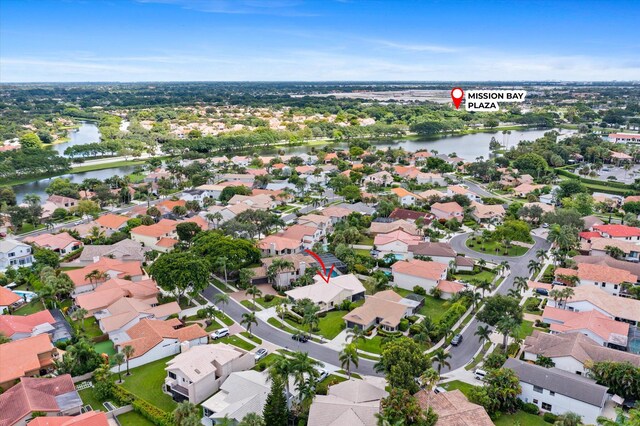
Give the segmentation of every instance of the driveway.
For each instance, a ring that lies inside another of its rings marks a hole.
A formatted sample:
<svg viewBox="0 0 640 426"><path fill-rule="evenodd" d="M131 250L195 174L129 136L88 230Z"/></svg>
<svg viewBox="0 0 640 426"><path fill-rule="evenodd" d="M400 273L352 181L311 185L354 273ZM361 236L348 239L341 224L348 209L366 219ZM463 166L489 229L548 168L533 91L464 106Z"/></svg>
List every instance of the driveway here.
<svg viewBox="0 0 640 426"><path fill-rule="evenodd" d="M517 257L509 256L497 256L484 253L478 253L468 248L465 243L471 233L454 236L450 242L453 249L458 253L464 253L467 257L478 258L497 264L505 260L510 264L510 274L505 278L496 291L497 294L506 294L513 285L515 277L523 276L529 277L528 262L532 259L537 259L536 255L536 251L540 249L548 250L551 244L541 237L533 236L535 244L525 255ZM479 339L474 334L480 322L474 318L463 332L463 341L458 347L450 347L451 358L447 361L451 364L450 368L443 367L443 372L447 372L461 367L470 361L481 346Z"/></svg>
<svg viewBox="0 0 640 426"><path fill-rule="evenodd" d="M289 350L306 352L313 358L334 366L339 366L338 353L333 348L313 342L301 343L293 340L289 334L275 328L257 317L258 325L252 328L253 334L268 342ZM237 322L241 321L243 313L250 312L243 306L233 299L225 308L225 313ZM375 372L373 367L375 363L371 361L361 358L359 362L359 367L352 370L360 374L380 376L382 374ZM212 301L215 294L221 291L214 286L210 286L201 293L207 300Z"/></svg>

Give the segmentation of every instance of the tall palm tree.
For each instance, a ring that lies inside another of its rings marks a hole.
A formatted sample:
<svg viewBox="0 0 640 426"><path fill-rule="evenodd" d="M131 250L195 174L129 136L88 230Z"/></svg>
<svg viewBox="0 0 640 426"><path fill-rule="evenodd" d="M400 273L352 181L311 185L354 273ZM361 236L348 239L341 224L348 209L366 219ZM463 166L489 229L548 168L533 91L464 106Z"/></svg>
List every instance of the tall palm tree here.
<svg viewBox="0 0 640 426"><path fill-rule="evenodd" d="M351 378L351 366L352 364L357 368L359 364L359 358L355 344L351 343L345 345L343 350L339 354L339 360L343 369L347 371L348 377Z"/></svg>
<svg viewBox="0 0 640 426"><path fill-rule="evenodd" d="M227 269L228 258L224 257L226 256L222 256L217 258L214 264L216 268L217 269L221 270L224 272L224 276L225 284L229 283L228 282Z"/></svg>
<svg viewBox="0 0 640 426"><path fill-rule="evenodd" d="M112 359L114 363L114 364L118 366L118 379L119 377L118 383L122 383L121 374L121 366L124 361L125 361L125 357L123 353L119 352L115 354L114 354Z"/></svg>
<svg viewBox="0 0 640 426"><path fill-rule="evenodd" d="M360 340L364 341L366 339L365 332L361 327L355 327L348 329L346 334L347 336L346 340L357 345L358 341Z"/></svg>
<svg viewBox="0 0 640 426"><path fill-rule="evenodd" d="M544 261L548 259L548 253L547 251L543 249L540 249L536 251L536 257Z"/></svg>
<svg viewBox="0 0 640 426"><path fill-rule="evenodd" d="M289 302L290 301L286 298L279 298L279 302L276 306L276 313L281 319L281 323L284 324L284 315L286 314L287 310L287 306Z"/></svg>
<svg viewBox="0 0 640 426"><path fill-rule="evenodd" d="M414 333L413 338L416 342L422 344L426 346L432 344L431 333L432 329L427 325L427 319L415 324L413 328Z"/></svg>
<svg viewBox="0 0 640 426"><path fill-rule="evenodd" d="M514 288L519 292L523 292L527 290L528 288L528 280L524 277L515 277L514 282Z"/></svg>
<svg viewBox="0 0 640 426"><path fill-rule="evenodd" d="M196 405L187 401L183 401L177 405L173 412L173 418L176 426L186 426L192 424L190 420L191 418L195 418L199 420L200 416L199 409Z"/></svg>
<svg viewBox="0 0 640 426"><path fill-rule="evenodd" d="M94 290L98 283L102 281L106 281L109 277L109 276L106 272L95 269L85 275L84 279L88 280L93 287Z"/></svg>
<svg viewBox="0 0 640 426"><path fill-rule="evenodd" d="M251 313L243 313L242 315L242 319L240 323L240 324L245 326L246 329L250 336L252 336L252 327L255 323L256 327L258 324L255 313L253 312L249 312Z"/></svg>
<svg viewBox="0 0 640 426"><path fill-rule="evenodd" d="M520 324L515 320L511 318L505 318L497 323L496 328L503 336L503 347L505 354L507 351L507 340L509 336L514 330L518 328Z"/></svg>
<svg viewBox="0 0 640 426"><path fill-rule="evenodd" d="M478 337L479 340L482 345L489 339L492 333L492 329L488 326L483 326L479 325L476 330L474 334L474 335Z"/></svg>
<svg viewBox="0 0 640 426"><path fill-rule="evenodd" d="M293 262L287 259L283 258L276 258L267 269L267 277L271 282L279 287L283 286L280 275L283 272L289 272L294 270L294 266Z"/></svg>
<svg viewBox="0 0 640 426"><path fill-rule="evenodd" d="M492 286L491 282L486 280L481 280L475 284L477 289L480 289L482 292L482 296L484 299L485 293L486 291L491 290Z"/></svg>
<svg viewBox="0 0 640 426"><path fill-rule="evenodd" d="M245 291L246 295L248 295L252 296L252 301L254 308L254 310L257 309L256 302L255 304L255 299L256 297L260 297L262 294L262 292L257 286L253 285L250 287Z"/></svg>
<svg viewBox="0 0 640 426"><path fill-rule="evenodd" d="M507 292L507 296L517 299L520 299L520 293L518 289L514 288L510 288Z"/></svg>
<svg viewBox="0 0 640 426"><path fill-rule="evenodd" d="M501 269L501 273L504 272L510 271L510 265L508 261L502 261L499 265Z"/></svg>
<svg viewBox="0 0 640 426"><path fill-rule="evenodd" d="M528 264L528 269L533 279L535 279L541 269L541 264L535 260L531 259Z"/></svg>
<svg viewBox="0 0 640 426"><path fill-rule="evenodd" d="M216 306L221 305L222 307L221 309L224 314L224 309L224 305L228 305L230 301L230 296L226 293L216 293L213 298L214 299L214 303Z"/></svg>
<svg viewBox="0 0 640 426"><path fill-rule="evenodd" d="M427 368L422 374L419 378L420 387L425 390L429 395L433 389L440 379L440 374L432 368ZM430 398L426 398L427 402L427 406L426 407L425 412L429 413L429 406Z"/></svg>
<svg viewBox="0 0 640 426"><path fill-rule="evenodd" d="M80 324L81 331L85 331L84 324L84 320L88 313L87 309L82 308L78 308L71 314L72 318Z"/></svg>
<svg viewBox="0 0 640 426"><path fill-rule="evenodd" d="M298 386L304 383L305 375L316 380L319 374L317 368L320 368L324 366L322 362L312 359L307 352L295 352L292 357L291 362L291 367L294 378L294 381Z"/></svg>
<svg viewBox="0 0 640 426"><path fill-rule="evenodd" d="M126 360L127 371L126 376L130 376L129 363L130 358L134 355L135 351L135 350L132 346L128 345L127 345L122 348L122 352L125 356Z"/></svg>
<svg viewBox="0 0 640 426"><path fill-rule="evenodd" d="M281 379L285 387L287 395L288 396L290 395L289 382L289 377L293 375L293 369L292 360L284 356L280 355L276 355L276 359L269 367L269 378L277 377Z"/></svg>
<svg viewBox="0 0 640 426"><path fill-rule="evenodd" d="M451 354L447 352L442 348L438 348L433 354L431 360L431 364L437 364L437 371L440 376L442 368L446 366L446 367L450 368L451 366L447 359L451 358Z"/></svg>

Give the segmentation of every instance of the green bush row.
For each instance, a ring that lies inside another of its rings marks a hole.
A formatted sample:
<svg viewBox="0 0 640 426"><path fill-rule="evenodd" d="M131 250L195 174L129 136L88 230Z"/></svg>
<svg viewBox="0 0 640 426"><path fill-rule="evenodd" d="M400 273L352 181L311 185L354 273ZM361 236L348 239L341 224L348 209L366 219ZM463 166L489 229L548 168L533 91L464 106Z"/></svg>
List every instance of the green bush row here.
<svg viewBox="0 0 640 426"><path fill-rule="evenodd" d="M583 183L610 187L622 189L629 191L633 190L630 186L621 182L611 181L604 181L593 179L585 178L565 170L556 169L557 173L563 176L568 177L579 180Z"/></svg>
<svg viewBox="0 0 640 426"><path fill-rule="evenodd" d="M120 386L115 386L112 391L114 400L121 406L131 404L134 410L152 423L157 426L173 426L174 424L173 415L164 411L148 402L138 398L133 394Z"/></svg>

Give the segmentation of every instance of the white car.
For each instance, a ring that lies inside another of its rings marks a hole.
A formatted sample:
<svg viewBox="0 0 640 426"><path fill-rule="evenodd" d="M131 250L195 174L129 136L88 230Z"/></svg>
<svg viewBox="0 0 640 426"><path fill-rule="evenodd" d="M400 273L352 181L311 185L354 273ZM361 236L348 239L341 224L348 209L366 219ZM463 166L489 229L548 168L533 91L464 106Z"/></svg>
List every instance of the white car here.
<svg viewBox="0 0 640 426"><path fill-rule="evenodd" d="M268 350L264 348L261 348L257 350L255 354L255 360L256 362L260 360L265 357L268 353Z"/></svg>
<svg viewBox="0 0 640 426"><path fill-rule="evenodd" d="M210 335L211 338L215 340L224 337L229 336L229 329L227 328L223 328L216 330L212 333Z"/></svg>

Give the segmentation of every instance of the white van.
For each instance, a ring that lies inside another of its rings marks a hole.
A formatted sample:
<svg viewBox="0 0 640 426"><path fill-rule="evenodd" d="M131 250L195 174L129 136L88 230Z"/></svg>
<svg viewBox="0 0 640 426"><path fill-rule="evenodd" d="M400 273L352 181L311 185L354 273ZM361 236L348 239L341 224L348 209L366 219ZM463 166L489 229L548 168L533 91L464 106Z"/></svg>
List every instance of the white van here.
<svg viewBox="0 0 640 426"><path fill-rule="evenodd" d="M480 369L476 369L474 372L474 377L478 380L483 381L487 373L485 370Z"/></svg>
<svg viewBox="0 0 640 426"><path fill-rule="evenodd" d="M212 333L210 335L211 338L215 340L229 335L229 329L227 328L221 328L217 330L216 330Z"/></svg>

